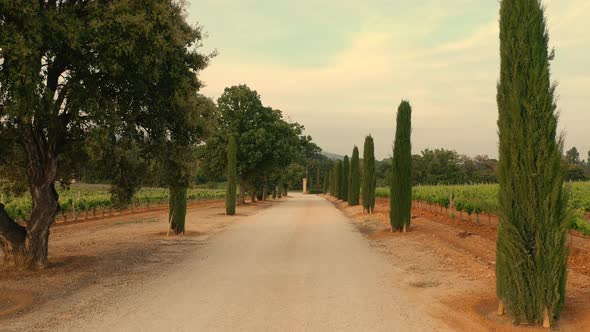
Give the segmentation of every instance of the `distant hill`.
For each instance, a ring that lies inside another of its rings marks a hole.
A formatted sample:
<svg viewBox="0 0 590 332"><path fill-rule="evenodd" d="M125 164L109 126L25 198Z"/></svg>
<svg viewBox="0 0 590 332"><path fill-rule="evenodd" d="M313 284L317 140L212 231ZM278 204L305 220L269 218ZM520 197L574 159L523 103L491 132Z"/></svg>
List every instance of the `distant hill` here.
<svg viewBox="0 0 590 332"><path fill-rule="evenodd" d="M324 151L322 151L322 155L323 155L329 158L329 159L336 160L343 160L344 158L344 156L328 152Z"/></svg>

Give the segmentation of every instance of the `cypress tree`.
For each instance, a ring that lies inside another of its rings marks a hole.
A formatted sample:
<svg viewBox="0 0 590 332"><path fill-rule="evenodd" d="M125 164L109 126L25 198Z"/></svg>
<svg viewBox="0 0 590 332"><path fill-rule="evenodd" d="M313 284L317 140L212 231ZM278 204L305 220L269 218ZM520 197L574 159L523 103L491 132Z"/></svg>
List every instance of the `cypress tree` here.
<svg viewBox="0 0 590 332"><path fill-rule="evenodd" d="M332 196L334 196L335 190L334 191L335 185L335 165L334 163L330 172L330 183L329 188L331 197Z"/></svg>
<svg viewBox="0 0 590 332"><path fill-rule="evenodd" d="M323 184L320 179L320 169L318 166L316 169L316 170L315 189L314 187L315 193L319 193L323 188Z"/></svg>
<svg viewBox="0 0 590 332"><path fill-rule="evenodd" d="M227 156L227 177L226 200L226 215L235 215L236 210L236 206L237 166L237 145L235 137L232 135L229 140Z"/></svg>
<svg viewBox="0 0 590 332"><path fill-rule="evenodd" d="M369 213L374 213L375 199L376 177L376 171L374 151L374 139L370 135L365 138L364 147L363 168L362 191L361 189L362 197L363 211L367 211Z"/></svg>
<svg viewBox="0 0 590 332"><path fill-rule="evenodd" d="M340 184L341 182L340 189L340 196L339 198L344 201L348 201L348 185L349 175L350 169L349 171L350 164L349 157L346 155L344 158L342 165L342 170Z"/></svg>
<svg viewBox="0 0 590 332"><path fill-rule="evenodd" d="M410 228L411 214L411 198L412 194L411 181L411 115L412 109L408 101L402 101L398 109L395 140L394 144L391 183L390 189L391 193L390 198L390 220L392 231L401 231L405 232Z"/></svg>
<svg viewBox="0 0 590 332"><path fill-rule="evenodd" d="M176 235L185 233L186 210L187 208L187 187L181 186L172 186L169 191L170 196L169 199L169 214L170 228Z"/></svg>
<svg viewBox="0 0 590 332"><path fill-rule="evenodd" d="M348 202L350 206L354 206L359 205L360 187L360 167L359 152L358 147L355 146L352 155L351 159L349 179Z"/></svg>
<svg viewBox="0 0 590 332"><path fill-rule="evenodd" d="M329 184L328 193L333 196L334 190L333 191L334 183L334 166L332 166L332 168L329 173Z"/></svg>
<svg viewBox="0 0 590 332"><path fill-rule="evenodd" d="M563 139L557 136L557 119L555 97L555 87L550 78L550 63L554 54L548 50L549 37L546 27L544 10L539 0L502 0L500 10L500 51L501 61L500 78L497 89L499 140L499 224L497 242L497 262L496 269L497 295L500 301L499 314L507 311L515 322L534 324L542 323L546 327L559 318L565 299L566 277L568 253L566 245L567 228L570 221L567 212L567 196L563 187L565 170L561 161Z"/></svg>
<svg viewBox="0 0 590 332"><path fill-rule="evenodd" d="M339 199L340 198L341 188L341 183L342 165L342 161L338 160L335 165L334 174L334 197Z"/></svg>

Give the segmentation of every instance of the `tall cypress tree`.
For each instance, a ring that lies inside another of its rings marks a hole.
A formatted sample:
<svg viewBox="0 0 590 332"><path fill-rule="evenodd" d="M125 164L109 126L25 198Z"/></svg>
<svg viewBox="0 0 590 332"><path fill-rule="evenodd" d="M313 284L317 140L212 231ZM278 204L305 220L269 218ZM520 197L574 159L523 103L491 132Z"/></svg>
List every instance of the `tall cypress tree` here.
<svg viewBox="0 0 590 332"><path fill-rule="evenodd" d="M328 193L332 196L333 196L334 190L333 191L334 183L334 166L332 166L332 168L329 173L329 178Z"/></svg>
<svg viewBox="0 0 590 332"><path fill-rule="evenodd" d="M342 161L338 160L335 165L334 172L334 197L339 199L340 198L341 188L341 183L342 165Z"/></svg>
<svg viewBox="0 0 590 332"><path fill-rule="evenodd" d="M330 176L330 194L332 197L336 197L336 163L333 164Z"/></svg>
<svg viewBox="0 0 590 332"><path fill-rule="evenodd" d="M349 157L346 155L344 158L342 165L341 182L340 192L340 196L339 198L344 201L348 201L348 187L349 171L350 164Z"/></svg>
<svg viewBox="0 0 590 332"><path fill-rule="evenodd" d="M355 146L352 155L351 159L350 168L348 196L348 202L350 206L354 206L359 205L360 187L360 167L359 152L358 147Z"/></svg>
<svg viewBox="0 0 590 332"><path fill-rule="evenodd" d="M375 199L376 177L376 171L374 151L374 139L370 135L365 138L364 147L363 168L362 191L361 189L362 197L363 211L367 211L369 213L374 213Z"/></svg>
<svg viewBox="0 0 590 332"><path fill-rule="evenodd" d="M226 215L235 215L236 210L236 206L237 166L237 145L236 141L235 136L231 135L229 140L227 156L227 177L226 200Z"/></svg>
<svg viewBox="0 0 590 332"><path fill-rule="evenodd" d="M320 179L320 168L318 167L317 166L316 170L315 187L313 188L316 192L317 193L322 190L323 186L323 184Z"/></svg>
<svg viewBox="0 0 590 332"><path fill-rule="evenodd" d="M412 195L411 180L411 115L412 109L408 101L402 101L398 109L396 131L393 154L393 161L391 178L390 213L390 220L392 231L402 231L406 232L410 227L411 215L411 199Z"/></svg>
<svg viewBox="0 0 590 332"><path fill-rule="evenodd" d="M497 89L499 140L499 213L500 219L497 241L497 264L496 268L497 294L500 301L499 314L505 310L511 315L514 321L535 324L542 323L547 327L559 317L564 304L568 253L566 246L566 237L569 220L567 209L567 197L563 186L565 170L561 162L563 147L562 138L557 137L557 120L555 98L555 85L551 82L549 68L554 54L548 50L548 36L543 8L539 0L502 0L500 11L500 49L501 61L500 78Z"/></svg>

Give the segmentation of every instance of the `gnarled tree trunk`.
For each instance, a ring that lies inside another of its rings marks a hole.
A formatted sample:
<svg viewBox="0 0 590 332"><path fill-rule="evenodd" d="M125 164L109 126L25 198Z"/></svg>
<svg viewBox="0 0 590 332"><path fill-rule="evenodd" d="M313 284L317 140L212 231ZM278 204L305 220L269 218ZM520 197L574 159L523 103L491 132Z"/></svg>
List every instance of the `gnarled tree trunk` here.
<svg viewBox="0 0 590 332"><path fill-rule="evenodd" d="M53 180L49 181L30 181L30 188L33 204L31 216L26 228L18 224L8 216L4 210L4 205L0 209L0 248L4 252L6 264L26 268L42 269L48 266L48 250L49 230L54 221L59 210L58 195L53 184ZM31 179L42 179L38 176L35 176Z"/></svg>
<svg viewBox="0 0 590 332"><path fill-rule="evenodd" d="M57 157L55 151L56 138L47 138L43 132L38 132L31 126L24 126L22 132L22 141L28 160L28 175L29 189L32 200L32 209L30 219L27 223L26 229L15 222L8 216L2 207L0 215L0 249L2 249L9 264L13 264L23 268L41 269L48 266L48 249L49 231L59 210L58 195L54 185L57 172Z"/></svg>
<svg viewBox="0 0 590 332"><path fill-rule="evenodd" d="M48 244L50 228L54 221L56 216L59 211L58 195L55 189L53 181L40 185L32 185L31 190L33 198L33 208L30 220L27 225L26 258L25 262L25 267L40 269L47 267L48 263Z"/></svg>

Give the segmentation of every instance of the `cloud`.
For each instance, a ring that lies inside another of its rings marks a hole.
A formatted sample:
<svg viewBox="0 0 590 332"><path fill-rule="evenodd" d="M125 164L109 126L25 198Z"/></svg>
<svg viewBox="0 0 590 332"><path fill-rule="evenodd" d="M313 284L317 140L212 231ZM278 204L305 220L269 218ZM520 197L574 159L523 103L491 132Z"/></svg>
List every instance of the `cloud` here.
<svg viewBox="0 0 590 332"><path fill-rule="evenodd" d="M497 3L482 13L480 1L456 0L450 2L426 1L417 6L407 2L393 15L377 6L381 3L387 9L391 2L367 1L359 10L357 28L345 33L346 42L327 53L321 51L322 62L308 65L271 57L220 49L220 55L201 76L207 85L203 93L216 98L226 86L244 83L259 91L266 104L281 109L293 119L305 125L309 134L327 151L344 154L352 151L353 145L361 145L366 134L372 133L376 140L376 152L379 157L389 156L395 127L394 113L402 98L409 99L413 106L413 148L415 152L428 147L452 148L467 154L497 154L496 109L495 98L499 64ZM587 57L576 54L587 54L590 48L583 32L590 26L574 9L587 8L590 1L547 1L551 37L568 62L556 61L553 68L555 75L560 81L560 105L564 127L570 132L568 139L584 149L582 123L590 123L590 115L583 110L590 75ZM338 11L355 10L348 0L339 2ZM312 56L316 50L308 49L305 53ZM323 0L317 6L327 5ZM478 21L472 21L474 17L482 18Z"/></svg>

